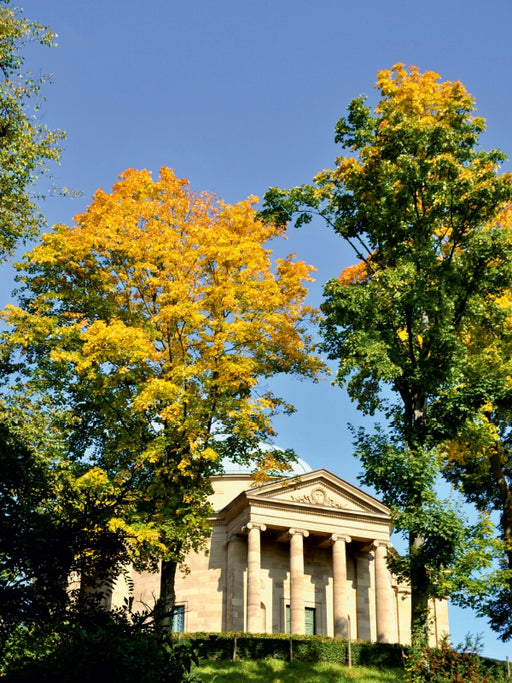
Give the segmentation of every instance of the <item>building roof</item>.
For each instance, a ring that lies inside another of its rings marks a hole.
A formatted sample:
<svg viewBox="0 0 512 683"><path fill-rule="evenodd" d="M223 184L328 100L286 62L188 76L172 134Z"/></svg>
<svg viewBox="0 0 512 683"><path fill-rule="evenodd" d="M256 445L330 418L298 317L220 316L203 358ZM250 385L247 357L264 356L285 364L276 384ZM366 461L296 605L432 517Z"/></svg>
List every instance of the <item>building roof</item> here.
<svg viewBox="0 0 512 683"><path fill-rule="evenodd" d="M228 475L252 475L255 471L255 463L246 463L242 464L235 462L229 458L224 458L222 461L223 474ZM301 458L297 458L296 462L290 462L291 469L280 474L285 477L290 477L304 474L313 471L309 464ZM283 450L278 447L271 444L261 442L259 445L260 450L262 451Z"/></svg>

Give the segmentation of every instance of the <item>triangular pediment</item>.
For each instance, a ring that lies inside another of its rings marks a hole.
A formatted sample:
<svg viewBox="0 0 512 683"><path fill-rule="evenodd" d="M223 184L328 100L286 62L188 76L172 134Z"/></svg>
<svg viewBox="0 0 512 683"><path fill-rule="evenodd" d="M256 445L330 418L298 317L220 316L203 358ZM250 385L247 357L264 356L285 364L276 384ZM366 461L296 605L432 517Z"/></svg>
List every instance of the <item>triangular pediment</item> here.
<svg viewBox="0 0 512 683"><path fill-rule="evenodd" d="M354 513L367 513L389 516L389 509L373 497L325 470L319 470L296 477L271 483L247 492L249 499L265 499L276 503L293 504L315 509L328 509Z"/></svg>

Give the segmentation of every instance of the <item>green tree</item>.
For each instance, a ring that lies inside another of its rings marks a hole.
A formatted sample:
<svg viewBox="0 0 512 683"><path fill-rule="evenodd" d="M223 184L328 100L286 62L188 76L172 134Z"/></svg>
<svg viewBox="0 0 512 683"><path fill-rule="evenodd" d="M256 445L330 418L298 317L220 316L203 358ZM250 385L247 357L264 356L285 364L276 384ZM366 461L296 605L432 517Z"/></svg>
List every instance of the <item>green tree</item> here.
<svg viewBox="0 0 512 683"><path fill-rule="evenodd" d="M38 121L38 109L46 77L34 77L25 70L24 48L31 42L51 46L55 40L51 29L25 18L21 9L10 7L9 0L0 0L0 262L12 255L19 242L36 236L44 220L36 202L42 196L35 194L35 182L48 171L50 162L58 162L63 134L59 131L52 131ZM0 487L0 512L2 516L2 532L0 536L0 584L3 620L12 607L26 616L29 605L33 605L36 599L42 610L43 595L51 592L48 581L52 580L49 565L43 570L45 551L40 540L46 536L50 538L50 514L40 512L53 484L52 465L34 452L29 444L31 438L13 416L19 407L2 403L0 407L0 452L2 479ZM34 570L38 551L41 559L37 590ZM12 368L2 363L0 369L4 381ZM62 594L53 593L54 604L59 604ZM54 579L60 574L54 565Z"/></svg>
<svg viewBox="0 0 512 683"><path fill-rule="evenodd" d="M47 625L64 618L68 621L73 613L79 614L100 603L101 593L70 590L70 575L84 574L90 577L101 577L102 583L117 578L128 560L126 535L108 525L122 503L103 473L66 459L66 444L49 420L47 410L16 395L12 401L7 397L2 400L0 412L0 467L3 475L0 484L0 509L2 513L2 529L0 536L0 637L7 635L18 625ZM93 581L89 580L88 587L93 588Z"/></svg>
<svg viewBox="0 0 512 683"><path fill-rule="evenodd" d="M3 317L11 327L5 344L22 355L21 379L25 392L31 390L64 407L60 430L66 434L71 460L91 469L89 477L112 487L112 496L124 504L112 512L109 528L124 533L131 543L134 561L155 567L162 560L160 608L165 622L173 610L175 569L189 551L200 547L209 533L209 476L219 470L220 456L227 451L239 459L261 459L260 471L276 471L286 466L287 453L258 451L258 441L272 435L272 415L293 408L261 386L265 379L283 372L316 379L324 364L315 356L306 325L316 314L304 303L311 267L290 258L273 260L265 243L282 235L284 229L257 221L251 200L230 206L206 193L195 193L168 168L154 182L148 171L127 171L109 194L99 190L85 213L76 217L74 227L58 226L25 259L23 306L9 308Z"/></svg>
<svg viewBox="0 0 512 683"><path fill-rule="evenodd" d="M63 138L62 132L49 130L44 124L37 122L37 114L40 101L40 90L45 81L45 77L35 78L24 70L24 58L22 50L27 43L34 42L49 46L53 44L55 35L50 28L24 18L21 10L8 7L10 0L1 0L0 5L0 259L12 254L19 240L36 237L44 221L31 190L36 179L48 171L48 162L58 161L60 154L60 144Z"/></svg>
<svg viewBox="0 0 512 683"><path fill-rule="evenodd" d="M466 353L458 381L444 393L432 408L433 417L442 425L447 435L445 471L446 477L461 489L467 500L483 511L491 511L497 514L502 565L501 584L494 592L477 584L460 597L476 608L483 615L488 616L492 627L505 641L512 637L512 456L511 448L512 400L511 378L512 374L512 341L511 332L512 300L510 292L506 292L491 305L483 307L465 338Z"/></svg>
<svg viewBox="0 0 512 683"><path fill-rule="evenodd" d="M511 249L506 214L501 213L512 197L512 180L498 171L504 156L500 151L483 152L477 148L479 135L485 130L484 119L474 116L474 101L460 82L440 82L438 74L398 65L378 74L377 86L381 97L373 113L361 97L350 102L348 116L337 123L335 140L353 154L337 158L336 170L320 172L312 184L288 190L270 189L265 198L264 215L284 224L296 214L296 225L310 221L315 212L325 218L337 233L352 246L360 261L325 286L323 345L330 358L339 360L337 379L366 415L382 409L388 418L389 430L370 436L360 435L358 449L365 467L364 481L374 485L395 512L397 528L409 537L408 573L412 589L412 623L417 636L427 621L428 598L439 590L439 577L457 554L463 528L456 512L437 498L434 488L443 462L440 447L446 435L429 416L429 406L458 379L460 364L465 355L464 335L481 306L490 306L511 280Z"/></svg>

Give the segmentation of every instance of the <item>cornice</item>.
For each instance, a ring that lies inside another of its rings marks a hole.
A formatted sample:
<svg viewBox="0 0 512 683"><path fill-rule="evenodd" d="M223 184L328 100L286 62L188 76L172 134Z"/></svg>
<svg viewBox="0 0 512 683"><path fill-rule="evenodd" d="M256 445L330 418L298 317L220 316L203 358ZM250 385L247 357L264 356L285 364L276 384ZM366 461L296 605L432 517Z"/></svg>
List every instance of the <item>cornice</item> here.
<svg viewBox="0 0 512 683"><path fill-rule="evenodd" d="M230 510L226 517L231 517L231 512L246 507L254 508L258 507L274 509L276 510L283 509L313 515L325 516L338 519L354 519L358 518L365 521L372 520L389 523L390 519L388 515L376 511L352 510L345 508L341 508L322 505L318 505L297 501L282 499L246 495L237 502L239 503ZM229 505L224 509L228 512Z"/></svg>
<svg viewBox="0 0 512 683"><path fill-rule="evenodd" d="M390 524L390 519L387 515L371 512L359 511L354 511L324 506L315 506L294 501L278 500L268 500L260 498L247 500L247 506L251 509L259 508L273 509L278 511L284 507L288 510L307 514L309 516L314 516L325 517L341 521L345 519L362 521L367 523L372 521L381 524Z"/></svg>

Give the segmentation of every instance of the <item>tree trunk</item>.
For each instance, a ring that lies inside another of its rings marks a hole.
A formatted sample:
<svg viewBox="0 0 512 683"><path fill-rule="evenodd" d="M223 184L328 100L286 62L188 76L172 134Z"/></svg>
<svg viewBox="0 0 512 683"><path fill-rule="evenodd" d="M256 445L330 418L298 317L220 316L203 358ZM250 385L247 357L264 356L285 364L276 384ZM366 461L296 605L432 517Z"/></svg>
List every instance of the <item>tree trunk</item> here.
<svg viewBox="0 0 512 683"><path fill-rule="evenodd" d="M491 449L491 453L489 459L491 471L499 492L502 503L500 520L503 536L506 546L505 554L506 554L508 569L512 569L512 492L508 485L502 462L500 455L500 451L497 449Z"/></svg>
<svg viewBox="0 0 512 683"><path fill-rule="evenodd" d="M424 539L422 535L410 533L409 540L410 574L411 586L411 638L413 645L428 646L429 614L429 598L431 590L430 581L423 551ZM412 407L413 415L413 441L410 445L411 448L423 448L425 443L425 434L427 406L427 395L420 391L413 395ZM419 491L419 500L423 492Z"/></svg>
<svg viewBox="0 0 512 683"><path fill-rule="evenodd" d="M418 645L423 647L428 645L428 637L429 599L430 589L428 573L424 560L422 548L424 542L422 537L411 534L409 540L410 571L411 589L411 640L413 645Z"/></svg>
<svg viewBox="0 0 512 683"><path fill-rule="evenodd" d="M175 579L177 567L177 563L173 560L163 560L161 567L160 590L160 595L156 607L156 621L159 626L169 628L172 626L172 620L175 601Z"/></svg>

